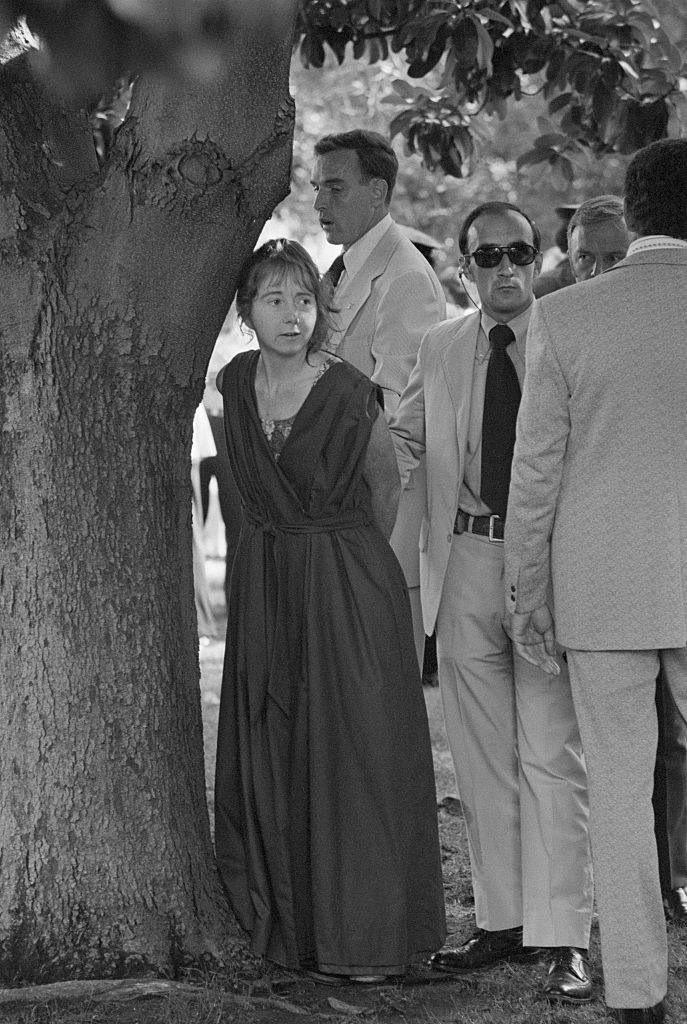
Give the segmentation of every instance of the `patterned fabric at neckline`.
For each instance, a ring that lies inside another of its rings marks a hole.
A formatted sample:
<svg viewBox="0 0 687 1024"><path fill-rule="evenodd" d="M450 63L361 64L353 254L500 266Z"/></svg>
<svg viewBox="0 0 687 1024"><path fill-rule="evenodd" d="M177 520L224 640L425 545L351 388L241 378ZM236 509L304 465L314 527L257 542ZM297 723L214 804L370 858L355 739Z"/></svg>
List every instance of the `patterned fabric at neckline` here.
<svg viewBox="0 0 687 1024"><path fill-rule="evenodd" d="M276 461L277 461L288 438L297 415L297 413L290 417L281 419L260 418L261 425L271 451ZM334 363L339 361L333 355L320 366L313 380L311 388L319 381L324 374Z"/></svg>

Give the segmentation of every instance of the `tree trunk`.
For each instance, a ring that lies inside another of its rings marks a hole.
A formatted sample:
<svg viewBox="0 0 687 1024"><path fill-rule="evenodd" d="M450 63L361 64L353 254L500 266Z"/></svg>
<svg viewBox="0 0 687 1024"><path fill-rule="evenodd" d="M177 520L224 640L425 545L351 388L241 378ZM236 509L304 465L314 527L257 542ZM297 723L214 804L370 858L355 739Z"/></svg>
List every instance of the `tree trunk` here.
<svg viewBox="0 0 687 1024"><path fill-rule="evenodd" d="M276 37L241 36L221 82L204 88L140 83L108 164L98 169L86 118L54 105L20 58L0 71L0 276L0 878L0 980L9 983L126 975L141 972L177 973L192 962L226 963L239 940L215 871L205 797L197 644L191 564L190 436L193 411L201 398L207 361L232 296L237 269L253 247L265 219L287 190L293 111L288 91L289 30Z"/></svg>

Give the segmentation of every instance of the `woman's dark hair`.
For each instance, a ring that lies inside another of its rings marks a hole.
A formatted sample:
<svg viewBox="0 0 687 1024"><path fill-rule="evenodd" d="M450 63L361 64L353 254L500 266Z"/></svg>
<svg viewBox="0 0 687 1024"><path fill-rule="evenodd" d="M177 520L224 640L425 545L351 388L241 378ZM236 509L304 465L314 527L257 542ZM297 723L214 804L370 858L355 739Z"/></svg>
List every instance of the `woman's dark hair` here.
<svg viewBox="0 0 687 1024"><path fill-rule="evenodd" d="M315 297L317 312L316 324L307 347L307 354L320 349L332 327L331 312L317 267L307 251L296 241L282 238L268 241L253 252L241 269L237 285L236 304L238 314L244 322L249 319L252 304L262 281L269 275L279 281L292 274L305 290L311 292Z"/></svg>
<svg viewBox="0 0 687 1024"><path fill-rule="evenodd" d="M687 139L665 139L652 143L637 152L627 168L625 182L625 201L628 226L641 236L661 234L687 240Z"/></svg>
<svg viewBox="0 0 687 1024"><path fill-rule="evenodd" d="M528 214L519 207L509 202L503 201L491 201L482 204L473 209L466 217L461 227L459 237L459 247L462 254L467 255L467 240L470 227L481 215L498 215L511 211L517 213L525 219L531 228L534 247L539 251L541 247L541 233L537 225Z"/></svg>

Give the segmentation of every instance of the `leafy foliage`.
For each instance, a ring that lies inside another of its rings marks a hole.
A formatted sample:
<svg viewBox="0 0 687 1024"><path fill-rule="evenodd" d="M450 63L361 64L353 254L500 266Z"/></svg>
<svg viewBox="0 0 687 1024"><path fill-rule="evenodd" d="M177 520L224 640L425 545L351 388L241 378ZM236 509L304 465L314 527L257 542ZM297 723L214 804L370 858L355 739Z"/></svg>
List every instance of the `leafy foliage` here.
<svg viewBox="0 0 687 1024"><path fill-rule="evenodd" d="M546 163L562 181L572 182L576 155L627 154L658 138L679 132L686 115L684 97L680 92L680 75L685 73L682 54L663 29L655 5L648 0L358 0L301 0L296 43L303 65L321 67L328 47L342 63L347 54L376 63L391 51L404 55L410 78L430 78L420 86L397 81L393 101L399 108L391 123L391 134L403 134L411 151L420 153L426 166L460 177L470 172L473 160L476 117L483 113L506 118L509 102L540 90L548 103L548 118L543 118L533 147L519 157L519 166Z"/></svg>
<svg viewBox="0 0 687 1024"><path fill-rule="evenodd" d="M304 66L321 68L329 51L340 64L348 57L377 64L393 53L403 56L409 80L398 80L390 99L394 107L391 135L401 134L428 167L462 178L474 165L476 127L481 113L505 119L512 101L539 91L549 105L533 147L520 155L520 167L545 165L561 183L572 181L574 164L584 155L627 154L665 134L679 134L687 120L687 93L680 91L680 77L686 73L675 29L686 20L679 0L271 0L262 4L251 0L49 0L0 0L0 35L21 16L44 43L43 59L62 91L93 98L111 91L116 81L151 68L210 80L248 23L260 19L265 32L288 33L297 7L295 45Z"/></svg>

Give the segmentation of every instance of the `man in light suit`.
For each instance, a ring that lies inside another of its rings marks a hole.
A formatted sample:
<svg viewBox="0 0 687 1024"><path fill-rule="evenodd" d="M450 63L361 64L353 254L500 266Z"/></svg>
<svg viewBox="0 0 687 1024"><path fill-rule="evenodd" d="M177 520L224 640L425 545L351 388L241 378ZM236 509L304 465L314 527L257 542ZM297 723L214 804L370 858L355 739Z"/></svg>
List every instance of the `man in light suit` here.
<svg viewBox="0 0 687 1024"><path fill-rule="evenodd" d="M382 390L387 419L395 409L415 361L421 339L427 328L445 317L445 295L431 266L390 217L389 209L399 162L389 142L376 132L357 130L323 137L316 144L312 184L316 194L314 205L327 240L344 248L328 273L334 286L332 301L336 329L329 339L327 347L368 375ZM418 662L422 669L424 640L419 594L418 538L424 498L424 472L421 468L400 501L396 524L390 543L404 571L409 590Z"/></svg>
<svg viewBox="0 0 687 1024"><path fill-rule="evenodd" d="M638 235L623 260L602 276L544 298L532 318L528 343L527 377L520 411L506 532L505 596L517 651L552 674L560 669L554 650L554 604L556 639L564 644L589 775L590 819L607 1004L624 1023L663 1021L667 976L666 934L653 829L651 795L657 736L655 681L659 666L680 715L687 721L687 353L685 347L687 300L687 140L662 140L637 153L628 167L625 188L626 223Z"/></svg>
<svg viewBox="0 0 687 1024"><path fill-rule="evenodd" d="M687 723L679 713L665 684L663 674L659 673L656 691L659 734L653 796L656 838L659 858L659 873L664 900L676 922L687 922ZM568 249L572 271L577 282L590 279L608 271L625 257L631 238L625 223L623 201L616 195L599 195L586 200L576 209L568 223Z"/></svg>
<svg viewBox="0 0 687 1024"><path fill-rule="evenodd" d="M485 203L468 214L459 236L465 276L478 289L482 310L432 327L422 342L414 369L391 425L403 482L424 453L426 457L427 501L420 542L421 597L426 633L436 627L439 676L447 731L468 832L477 930L463 945L436 953L432 964L441 971L462 971L503 961L535 959L541 946L550 949L544 992L551 1000L581 1003L591 999L592 988L587 957L592 908L591 864L587 828L586 778L568 680L564 674L554 682L514 654L503 627L503 526L517 410L525 367L525 338L533 304L532 286L541 263L539 231L527 215L509 203ZM501 430L500 409L509 411L507 429Z"/></svg>

